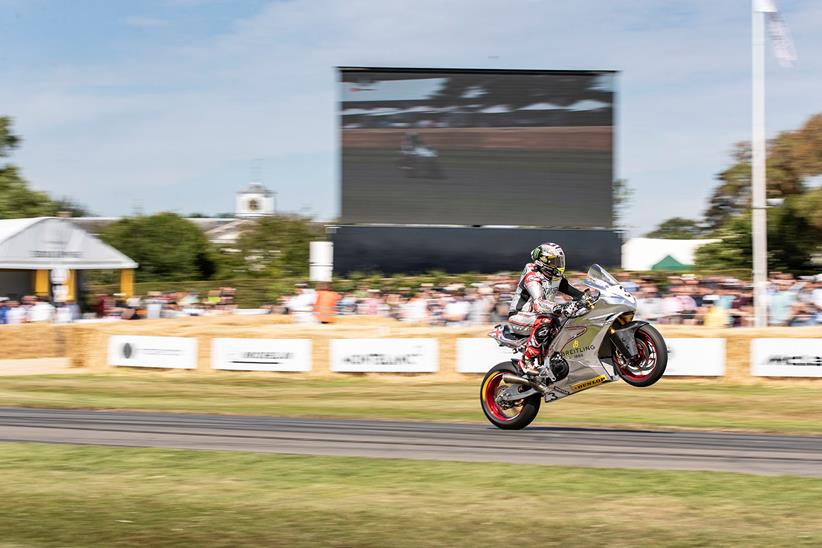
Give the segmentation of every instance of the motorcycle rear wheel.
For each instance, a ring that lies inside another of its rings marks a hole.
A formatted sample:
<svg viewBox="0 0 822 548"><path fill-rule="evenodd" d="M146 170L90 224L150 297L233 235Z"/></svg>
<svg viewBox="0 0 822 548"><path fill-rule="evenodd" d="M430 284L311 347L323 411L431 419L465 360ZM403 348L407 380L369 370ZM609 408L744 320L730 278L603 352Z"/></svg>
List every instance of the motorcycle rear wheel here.
<svg viewBox="0 0 822 548"><path fill-rule="evenodd" d="M534 420L539 410L541 402L541 394L534 394L524 398L509 408L505 408L495 399L500 391L511 386L504 383L502 377L504 373L520 374L516 367L509 362L502 362L490 369L484 377L481 385L480 398L482 409L487 419L495 426L501 429L519 430L526 427ZM526 386L514 385L523 390L528 390Z"/></svg>

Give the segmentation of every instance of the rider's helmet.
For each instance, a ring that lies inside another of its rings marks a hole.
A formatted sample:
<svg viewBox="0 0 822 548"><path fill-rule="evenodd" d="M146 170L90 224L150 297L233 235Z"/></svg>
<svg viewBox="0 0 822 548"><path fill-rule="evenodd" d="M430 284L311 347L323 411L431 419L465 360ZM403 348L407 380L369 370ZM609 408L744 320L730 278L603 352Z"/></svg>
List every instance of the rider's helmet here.
<svg viewBox="0 0 822 548"><path fill-rule="evenodd" d="M560 277L564 274L565 268L565 255L563 250L557 243L546 242L533 249L531 253L531 257L538 270L547 277L551 278Z"/></svg>

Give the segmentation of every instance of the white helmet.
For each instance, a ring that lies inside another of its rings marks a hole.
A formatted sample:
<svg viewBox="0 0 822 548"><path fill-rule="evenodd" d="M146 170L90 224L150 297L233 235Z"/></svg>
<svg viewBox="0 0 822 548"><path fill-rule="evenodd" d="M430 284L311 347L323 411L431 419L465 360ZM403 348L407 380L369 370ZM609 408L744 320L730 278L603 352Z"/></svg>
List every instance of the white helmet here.
<svg viewBox="0 0 822 548"><path fill-rule="evenodd" d="M531 257L540 272L550 278L559 277L563 275L565 271L565 254L562 248L558 244L546 242L533 249L531 253Z"/></svg>

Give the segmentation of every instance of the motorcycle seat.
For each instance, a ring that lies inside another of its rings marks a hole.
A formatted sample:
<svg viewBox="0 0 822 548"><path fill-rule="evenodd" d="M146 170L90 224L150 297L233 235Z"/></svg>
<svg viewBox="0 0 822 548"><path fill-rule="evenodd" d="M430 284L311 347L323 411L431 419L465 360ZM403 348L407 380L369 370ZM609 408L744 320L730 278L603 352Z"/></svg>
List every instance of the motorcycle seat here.
<svg viewBox="0 0 822 548"><path fill-rule="evenodd" d="M511 328L510 324L507 323L503 324L502 336L508 339L516 340L527 337L529 335L523 335L515 333Z"/></svg>

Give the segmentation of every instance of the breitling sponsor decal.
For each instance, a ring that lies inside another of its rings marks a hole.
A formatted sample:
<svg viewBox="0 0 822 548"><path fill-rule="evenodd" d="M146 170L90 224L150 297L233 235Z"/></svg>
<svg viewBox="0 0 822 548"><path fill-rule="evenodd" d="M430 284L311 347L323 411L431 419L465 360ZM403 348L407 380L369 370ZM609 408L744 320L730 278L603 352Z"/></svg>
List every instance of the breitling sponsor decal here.
<svg viewBox="0 0 822 548"><path fill-rule="evenodd" d="M572 357L577 356L583 353L595 349L594 345L590 344L588 345L582 346L578 340L574 340L572 344L570 349L565 350L560 354L564 357Z"/></svg>
<svg viewBox="0 0 822 548"><path fill-rule="evenodd" d="M584 390L600 384L607 380L606 376L601 375L576 384L571 386L571 391L576 392Z"/></svg>
<svg viewBox="0 0 822 548"><path fill-rule="evenodd" d="M587 351L595 349L593 345L587 345L583 346L580 342L579 338L587 332L587 327L573 327L568 329L578 330L564 345L560 354L564 357L575 357Z"/></svg>

